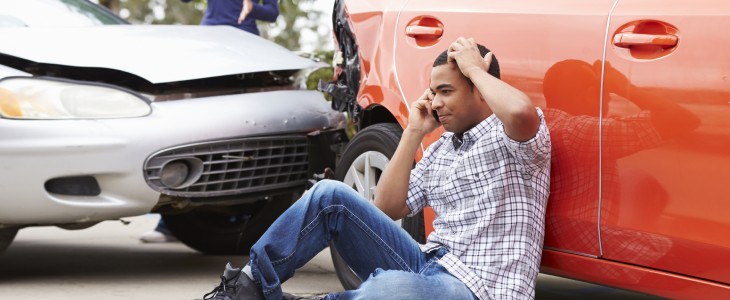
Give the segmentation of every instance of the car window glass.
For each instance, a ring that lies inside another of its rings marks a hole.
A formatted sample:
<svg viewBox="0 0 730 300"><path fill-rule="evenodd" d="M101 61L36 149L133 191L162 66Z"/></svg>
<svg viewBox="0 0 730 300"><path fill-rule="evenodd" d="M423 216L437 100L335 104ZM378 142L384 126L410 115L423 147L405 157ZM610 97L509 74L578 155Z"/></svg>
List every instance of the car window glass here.
<svg viewBox="0 0 730 300"><path fill-rule="evenodd" d="M88 26L114 24L128 24L123 20L112 13L94 4L84 0L0 0L0 27L47 27L70 26Z"/></svg>

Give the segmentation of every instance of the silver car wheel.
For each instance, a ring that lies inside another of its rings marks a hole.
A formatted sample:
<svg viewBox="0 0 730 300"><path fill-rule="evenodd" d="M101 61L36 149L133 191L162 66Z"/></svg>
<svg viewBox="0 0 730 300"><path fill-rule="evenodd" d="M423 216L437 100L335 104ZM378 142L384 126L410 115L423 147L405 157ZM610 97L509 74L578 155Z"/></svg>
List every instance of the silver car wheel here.
<svg viewBox="0 0 730 300"><path fill-rule="evenodd" d="M343 181L347 185L352 187L362 196L372 203L374 202L376 187L380 176L389 162L389 158L382 153L375 151L367 151L358 156L349 167ZM401 224L401 220L395 221L399 226Z"/></svg>

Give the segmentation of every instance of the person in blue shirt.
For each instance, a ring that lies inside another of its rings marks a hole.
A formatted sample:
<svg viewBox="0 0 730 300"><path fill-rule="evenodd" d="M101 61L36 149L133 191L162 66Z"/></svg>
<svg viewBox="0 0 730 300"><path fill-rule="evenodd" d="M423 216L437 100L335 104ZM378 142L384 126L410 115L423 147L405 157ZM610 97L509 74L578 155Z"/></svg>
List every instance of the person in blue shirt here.
<svg viewBox="0 0 730 300"><path fill-rule="evenodd" d="M207 7L200 25L229 25L259 36L260 34L256 24L256 20L271 22L275 22L279 14L278 4L278 0L207 0ZM141 241L147 243L160 243L177 241L177 239L165 224L161 219L154 230L144 233L140 238ZM187 3L192 0L180 0Z"/></svg>
<svg viewBox="0 0 730 300"><path fill-rule="evenodd" d="M256 24L256 20L271 22L275 22L279 14L278 4L278 0L255 0L207 0L207 7L200 25L230 25L256 35L260 34ZM184 2L189 2L192 0L180 0Z"/></svg>

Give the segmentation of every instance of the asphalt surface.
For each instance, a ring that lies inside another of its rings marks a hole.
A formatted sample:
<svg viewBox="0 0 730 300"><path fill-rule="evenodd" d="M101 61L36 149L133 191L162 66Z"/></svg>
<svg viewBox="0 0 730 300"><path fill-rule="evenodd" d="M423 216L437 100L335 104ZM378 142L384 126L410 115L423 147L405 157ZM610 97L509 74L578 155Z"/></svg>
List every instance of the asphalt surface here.
<svg viewBox="0 0 730 300"><path fill-rule="evenodd" d="M179 243L143 244L137 239L141 234L153 228L157 221L156 215L148 215L124 219L131 222L128 226L118 221L107 221L87 229L72 231L51 227L28 228L20 231L14 243L0 257L0 299L71 300L103 299L108 300L159 299L200 299L217 284L227 261L239 266L245 262L246 257L203 255ZM539 275L536 299L657 299L652 297L590 284L544 275ZM342 291L331 263L327 249L297 272L294 278L284 284L284 290L299 295L313 295Z"/></svg>

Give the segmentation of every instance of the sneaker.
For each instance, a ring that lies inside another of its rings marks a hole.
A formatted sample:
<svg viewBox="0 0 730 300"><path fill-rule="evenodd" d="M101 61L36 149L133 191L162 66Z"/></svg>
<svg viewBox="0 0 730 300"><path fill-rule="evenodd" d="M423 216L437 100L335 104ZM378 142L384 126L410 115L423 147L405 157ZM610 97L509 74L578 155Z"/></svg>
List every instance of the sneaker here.
<svg viewBox="0 0 730 300"><path fill-rule="evenodd" d="M221 283L210 292L204 295L203 299L226 300L263 300L264 298L259 289L251 278L241 272L241 268L233 268L230 263L228 263L221 278Z"/></svg>
<svg viewBox="0 0 730 300"><path fill-rule="evenodd" d="M140 240L145 243L158 243L175 242L179 240L173 235L169 234L168 234L153 230L145 233L140 236Z"/></svg>

